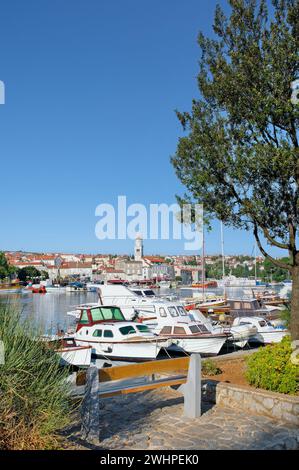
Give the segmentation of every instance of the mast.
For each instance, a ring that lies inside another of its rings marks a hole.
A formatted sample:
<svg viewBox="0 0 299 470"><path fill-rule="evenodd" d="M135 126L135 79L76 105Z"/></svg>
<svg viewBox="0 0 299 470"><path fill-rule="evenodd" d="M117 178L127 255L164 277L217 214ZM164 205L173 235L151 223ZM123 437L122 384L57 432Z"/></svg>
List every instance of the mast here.
<svg viewBox="0 0 299 470"><path fill-rule="evenodd" d="M254 247L255 253L255 285L257 285L257 245L255 241L255 249Z"/></svg>
<svg viewBox="0 0 299 470"><path fill-rule="evenodd" d="M224 290L224 296L226 293L226 288L224 279L225 277L225 265L224 248L224 238L223 227L223 223L221 220L221 243L222 261L222 275Z"/></svg>
<svg viewBox="0 0 299 470"><path fill-rule="evenodd" d="M205 301L205 246L204 229L204 225L203 227L203 235L202 252L202 287L203 297L203 301Z"/></svg>

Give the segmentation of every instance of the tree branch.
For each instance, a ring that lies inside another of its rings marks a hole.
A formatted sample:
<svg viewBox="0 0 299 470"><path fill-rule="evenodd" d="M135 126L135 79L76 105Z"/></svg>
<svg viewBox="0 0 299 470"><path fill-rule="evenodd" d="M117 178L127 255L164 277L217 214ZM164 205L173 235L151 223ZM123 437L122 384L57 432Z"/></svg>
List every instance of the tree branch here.
<svg viewBox="0 0 299 470"><path fill-rule="evenodd" d="M256 223L254 221L254 230L253 232L259 249L264 256L270 261L277 266L283 269L285 269L291 271L292 267L290 264L286 263L283 262L274 258L267 253L263 247L260 240L258 233L258 227Z"/></svg>
<svg viewBox="0 0 299 470"><path fill-rule="evenodd" d="M276 240L272 237L270 236L269 231L260 224L259 225L261 228L265 237L269 242L270 244L279 248L288 250L289 249L289 245L284 243L281 243Z"/></svg>

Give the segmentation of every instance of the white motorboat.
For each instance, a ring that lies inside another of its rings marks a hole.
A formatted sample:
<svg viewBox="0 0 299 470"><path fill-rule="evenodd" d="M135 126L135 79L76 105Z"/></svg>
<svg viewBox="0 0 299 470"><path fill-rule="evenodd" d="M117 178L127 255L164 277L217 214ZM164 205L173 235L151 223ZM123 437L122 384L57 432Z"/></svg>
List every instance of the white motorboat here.
<svg viewBox="0 0 299 470"><path fill-rule="evenodd" d="M252 287L256 286L256 281L255 279L241 278L235 277L237 276L229 275L231 276L226 276L221 279L222 280L217 280L218 287Z"/></svg>
<svg viewBox="0 0 299 470"><path fill-rule="evenodd" d="M201 347L195 346L200 353L207 355L212 355L218 353L226 340L230 335L226 333L211 332L199 321L193 322L181 302L165 300L157 297L145 297L135 293L130 289L122 285L112 286L108 285L100 286L100 301L105 305L117 305L127 320L137 320L150 329L154 333L160 336L160 333L165 326L170 327L179 327L190 324L204 330L205 335L201 335L200 342ZM191 346L198 343L186 341L186 334L178 344L178 338L174 338L178 346L182 349L182 345L186 344L188 349L187 352L191 351ZM197 335L191 339L198 339L200 331L197 328L195 328ZM173 339L173 333L170 329L170 338ZM78 315L78 312L72 310L72 314ZM167 336L164 329L163 337ZM76 308L82 310L82 305ZM191 334L190 330L187 336Z"/></svg>
<svg viewBox="0 0 299 470"><path fill-rule="evenodd" d="M147 320L147 325L156 331L165 324L165 320L170 311L175 323L180 315L187 317L187 313L184 308L181 302L176 300L170 301L165 298L152 295L152 292L149 288L149 294L144 295L139 293L144 290L133 288L131 289L123 285L99 285L99 303L105 305L115 305L119 307L124 315L125 319L130 320L138 318Z"/></svg>
<svg viewBox="0 0 299 470"><path fill-rule="evenodd" d="M92 346L92 353L99 357L116 360L131 361L135 362L155 359L162 348L170 345L168 338L158 336L149 330L147 326L140 323L125 320L120 308L114 306L90 305L80 306L80 317L74 337L77 345L88 345Z"/></svg>
<svg viewBox="0 0 299 470"><path fill-rule="evenodd" d="M279 343L285 335L289 335L288 329L281 327L276 327L271 324L271 322L259 317L240 317L235 319L233 323L233 327L240 325L249 325L257 327L257 334L250 338L249 342L256 342L264 344Z"/></svg>
<svg viewBox="0 0 299 470"><path fill-rule="evenodd" d="M214 356L218 354L227 339L227 334L221 333L211 333L205 326L197 322L182 323L182 322L175 325L172 324L166 325L160 330L160 336L164 336L170 338L174 344L188 353L199 353L204 356Z"/></svg>
<svg viewBox="0 0 299 470"><path fill-rule="evenodd" d="M216 322L212 321L209 317L205 317L200 311L196 310L190 310L189 315L192 320L202 323L212 333L223 333L228 335L227 341L235 346L240 348L244 348L253 337L257 334L257 330L256 326L248 325L235 325L225 324L225 325L220 322Z"/></svg>
<svg viewBox="0 0 299 470"><path fill-rule="evenodd" d="M66 292L66 288L65 286L55 285L47 285L46 287L47 293L64 293Z"/></svg>

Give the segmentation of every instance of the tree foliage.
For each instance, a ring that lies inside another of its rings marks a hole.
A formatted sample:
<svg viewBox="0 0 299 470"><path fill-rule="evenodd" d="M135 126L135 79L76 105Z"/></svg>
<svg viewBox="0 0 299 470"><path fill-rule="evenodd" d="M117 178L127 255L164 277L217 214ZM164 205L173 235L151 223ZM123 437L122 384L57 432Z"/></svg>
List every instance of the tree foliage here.
<svg viewBox="0 0 299 470"><path fill-rule="evenodd" d="M41 272L36 268L33 266L27 266L18 270L18 276L21 281L25 281L29 279L31 280L37 278L41 276Z"/></svg>
<svg viewBox="0 0 299 470"><path fill-rule="evenodd" d="M7 259L4 253L2 252L0 252L0 279L4 279L9 277L15 273L16 269L8 263Z"/></svg>
<svg viewBox="0 0 299 470"><path fill-rule="evenodd" d="M200 98L192 101L191 112L176 112L186 133L179 141L176 153L172 159L177 175L188 191L180 202L199 202L203 204L206 219L218 218L229 226L253 231L260 250L271 261L282 268L290 270L295 277L299 278L299 254L296 242L299 223L299 161L298 138L299 107L291 101L291 83L296 79L299 72L299 0L273 0L273 10L270 15L265 0L229 0L231 15L227 18L219 5L216 9L213 28L215 33L213 38L209 38L200 33L198 39L201 50L198 79ZM270 255L261 234L269 245L288 250L290 262L286 264ZM299 314L299 279L296 306ZM296 332L299 338L299 320Z"/></svg>

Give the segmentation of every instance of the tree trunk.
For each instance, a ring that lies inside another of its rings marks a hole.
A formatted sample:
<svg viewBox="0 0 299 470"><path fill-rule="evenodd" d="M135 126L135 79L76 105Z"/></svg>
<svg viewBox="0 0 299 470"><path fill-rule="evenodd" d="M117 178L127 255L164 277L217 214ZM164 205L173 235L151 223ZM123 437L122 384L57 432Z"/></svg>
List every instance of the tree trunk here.
<svg viewBox="0 0 299 470"><path fill-rule="evenodd" d="M291 326L290 324L291 334L292 340L299 340L299 266L294 266L292 270L292 286L291 309Z"/></svg>

